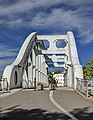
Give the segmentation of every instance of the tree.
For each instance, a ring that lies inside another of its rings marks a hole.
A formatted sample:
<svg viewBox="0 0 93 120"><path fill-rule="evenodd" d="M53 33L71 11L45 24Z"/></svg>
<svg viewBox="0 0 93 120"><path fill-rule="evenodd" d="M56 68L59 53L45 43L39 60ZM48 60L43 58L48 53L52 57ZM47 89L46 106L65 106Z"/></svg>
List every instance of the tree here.
<svg viewBox="0 0 93 120"><path fill-rule="evenodd" d="M2 80L2 76L0 76L0 82Z"/></svg>
<svg viewBox="0 0 93 120"><path fill-rule="evenodd" d="M53 73L52 72L48 72L48 76L51 78L53 78Z"/></svg>
<svg viewBox="0 0 93 120"><path fill-rule="evenodd" d="M52 83L53 83L53 73L52 72L48 72L49 80L48 78L49 84Z"/></svg>
<svg viewBox="0 0 93 120"><path fill-rule="evenodd" d="M86 66L83 67L84 80L85 79L92 79L93 77L93 58L86 63Z"/></svg>
<svg viewBox="0 0 93 120"><path fill-rule="evenodd" d="M54 73L55 74L63 73L62 72L62 71L58 69L59 70L55 70Z"/></svg>

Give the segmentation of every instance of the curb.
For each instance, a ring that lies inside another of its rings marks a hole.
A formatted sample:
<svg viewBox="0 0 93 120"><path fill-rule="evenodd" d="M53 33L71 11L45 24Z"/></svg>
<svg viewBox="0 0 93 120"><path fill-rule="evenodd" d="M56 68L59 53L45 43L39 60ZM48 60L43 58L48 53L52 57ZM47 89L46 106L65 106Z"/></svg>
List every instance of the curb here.
<svg viewBox="0 0 93 120"><path fill-rule="evenodd" d="M91 96L87 98L85 95L77 90L75 90L76 92L77 93L85 99L93 103L93 97Z"/></svg>

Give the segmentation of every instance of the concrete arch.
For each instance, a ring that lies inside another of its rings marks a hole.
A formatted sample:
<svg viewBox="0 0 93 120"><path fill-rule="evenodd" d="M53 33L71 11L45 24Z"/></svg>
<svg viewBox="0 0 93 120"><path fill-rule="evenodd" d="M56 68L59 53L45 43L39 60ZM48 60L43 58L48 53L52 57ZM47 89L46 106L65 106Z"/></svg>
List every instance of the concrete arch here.
<svg viewBox="0 0 93 120"><path fill-rule="evenodd" d="M7 78L7 82L8 82L9 89L17 87L20 87L22 80L23 80L22 75L23 73L22 68L25 67L24 63L26 58L26 56L27 58L31 51L31 50L33 47L35 43L36 34L38 33L35 32L33 33L32 33L27 37L20 50L17 57L14 62L10 65L6 66L6 68L4 70L3 74L3 78ZM16 70L18 73L18 82L15 86L14 81L14 74Z"/></svg>
<svg viewBox="0 0 93 120"><path fill-rule="evenodd" d="M10 65L6 66L6 67L3 74L3 78L7 78L7 82L4 87L3 85L2 88L7 86L8 83L8 89L16 88L21 86L24 87L36 87L37 83L40 82L47 86L48 84L47 68L49 67L47 63L47 62L51 62L55 63L51 66L56 67L64 67L66 75L67 82L67 86L72 87L75 89L77 84L76 77L82 79L83 77L83 75L82 66L80 65L77 50L75 40L73 33L69 31L66 35L39 35L35 32L31 33L26 39L23 44L19 52L17 57L14 62ZM66 42L66 46L63 48L57 48L54 44L55 40L65 40ZM45 49L44 46L44 40L48 40L50 43L50 44L49 48ZM15 70L18 74L17 75L17 84L15 84L14 80ZM58 64L58 62L64 62L64 64ZM63 56L60 56L60 54L62 55L63 53Z"/></svg>

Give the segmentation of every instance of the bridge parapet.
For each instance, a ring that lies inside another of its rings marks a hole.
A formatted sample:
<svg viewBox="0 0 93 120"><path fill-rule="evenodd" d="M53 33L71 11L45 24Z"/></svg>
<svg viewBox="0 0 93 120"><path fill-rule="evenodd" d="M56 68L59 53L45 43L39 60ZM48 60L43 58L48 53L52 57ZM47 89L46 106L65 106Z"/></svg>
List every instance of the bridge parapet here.
<svg viewBox="0 0 93 120"><path fill-rule="evenodd" d="M78 90L82 93L86 95L86 97L91 97L89 96L93 95L93 80L85 80L80 78L76 78L77 80L77 87L76 85L77 90Z"/></svg>

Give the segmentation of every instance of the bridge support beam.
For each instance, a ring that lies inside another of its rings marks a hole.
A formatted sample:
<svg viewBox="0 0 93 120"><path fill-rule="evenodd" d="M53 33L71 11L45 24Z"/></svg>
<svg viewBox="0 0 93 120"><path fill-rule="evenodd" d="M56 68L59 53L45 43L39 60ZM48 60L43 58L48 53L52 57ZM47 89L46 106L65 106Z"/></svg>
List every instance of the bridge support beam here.
<svg viewBox="0 0 93 120"><path fill-rule="evenodd" d="M72 32L68 32L67 34L69 42L70 50L69 49L70 54L69 52L70 56L70 58L72 65L72 70L69 72L72 73L72 81L73 79L72 84L74 84L73 88L74 87L75 90L76 88L77 83L76 76L78 78L82 78L83 80L83 75L82 66L80 65L77 51L75 40L74 36ZM78 70L75 69L79 68L78 69Z"/></svg>

